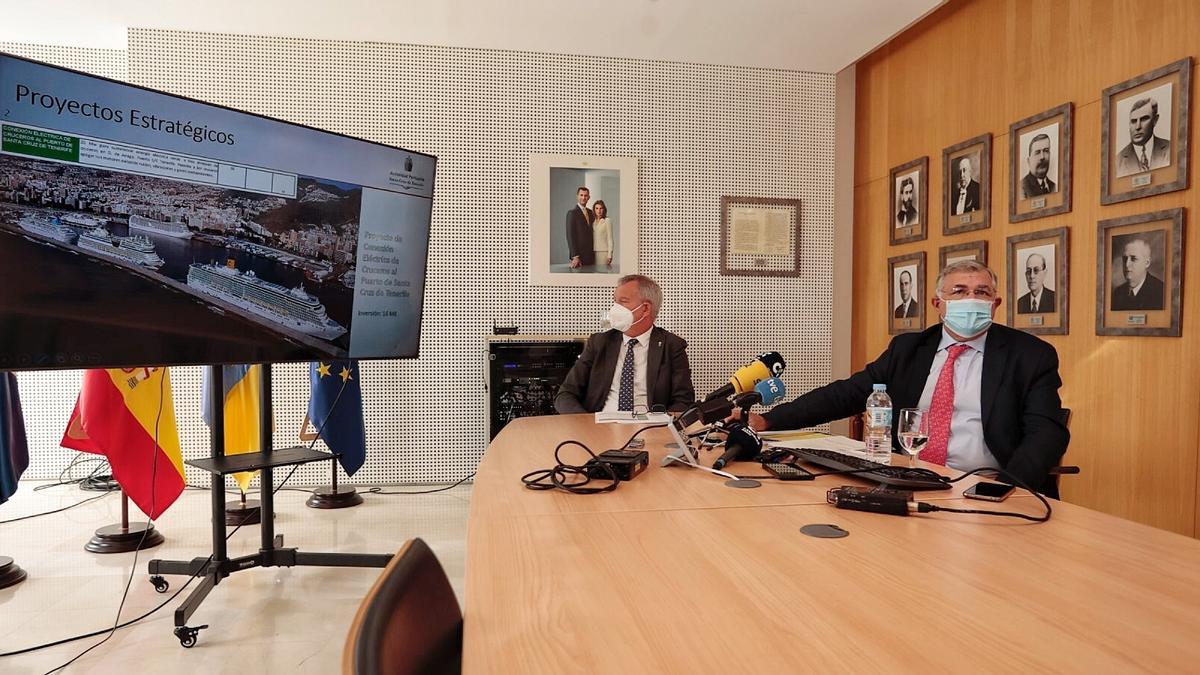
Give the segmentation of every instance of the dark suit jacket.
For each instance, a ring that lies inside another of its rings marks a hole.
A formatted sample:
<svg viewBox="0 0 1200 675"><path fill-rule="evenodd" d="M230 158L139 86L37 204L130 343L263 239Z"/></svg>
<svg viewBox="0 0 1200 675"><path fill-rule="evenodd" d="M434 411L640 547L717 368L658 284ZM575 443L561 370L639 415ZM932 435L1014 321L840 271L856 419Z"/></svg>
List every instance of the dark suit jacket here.
<svg viewBox="0 0 1200 675"><path fill-rule="evenodd" d="M1039 304L1037 313L1052 313L1057 311L1057 305L1055 299L1055 292L1044 287ZM1019 297L1017 303L1017 313L1022 314L1027 314L1034 313L1031 306L1032 300L1032 293L1029 292Z"/></svg>
<svg viewBox="0 0 1200 675"><path fill-rule="evenodd" d="M1117 156L1117 176L1125 176L1142 172L1132 143L1128 143ZM1170 141L1154 136L1152 148L1148 158L1149 168L1154 169L1170 165Z"/></svg>
<svg viewBox="0 0 1200 675"><path fill-rule="evenodd" d="M583 351L563 382L555 398L555 408L560 413L598 412L603 410L616 372L618 355L622 346L623 334L615 329L592 335L587 341ZM663 405L669 411L682 411L695 402L695 391L692 383L690 366L686 352L687 341L658 326L651 329L647 361L647 397L649 406Z"/></svg>
<svg viewBox="0 0 1200 675"><path fill-rule="evenodd" d="M1135 297L1130 295L1130 285L1127 281L1114 290L1112 297L1111 310L1117 311L1136 310L1156 310L1165 309L1165 294L1164 283L1149 273Z"/></svg>
<svg viewBox="0 0 1200 675"><path fill-rule="evenodd" d="M1048 474L1059 462L1069 443L1069 433L1061 419L1060 380L1056 350L1048 343L1032 335L994 323L988 332L985 346L981 388L982 424L987 447L1002 467L1032 487L1050 491L1053 483ZM858 373L816 389L764 414L772 429L804 428L862 413L874 383L886 384L895 409L917 407L943 332L941 323L921 332L897 335L884 353ZM893 415L893 435L899 417Z"/></svg>
<svg viewBox="0 0 1200 675"><path fill-rule="evenodd" d="M1026 173L1021 182L1023 198L1029 198L1051 193L1055 191L1056 185L1054 181L1046 178L1048 189L1043 189L1037 179L1030 173Z"/></svg>
<svg viewBox="0 0 1200 675"><path fill-rule="evenodd" d="M902 205L895 217L896 227L905 227L913 225L917 220L919 215L915 206L910 204L906 207Z"/></svg>
<svg viewBox="0 0 1200 675"><path fill-rule="evenodd" d="M911 297L908 303L903 303L903 302L894 309L894 318L913 318L918 315L916 303Z"/></svg>
<svg viewBox="0 0 1200 675"><path fill-rule="evenodd" d="M566 233L569 251L569 258L580 257L582 264L589 265L594 264L593 235L593 229L587 218L594 218L589 208L589 216L585 217L581 208L576 204L566 215Z"/></svg>
<svg viewBox="0 0 1200 675"><path fill-rule="evenodd" d="M980 182L971 179L966 188L966 197L963 214L969 213L980 209ZM962 190L960 183L955 182L952 189L952 197L949 205L951 214L956 215L962 215L955 213Z"/></svg>

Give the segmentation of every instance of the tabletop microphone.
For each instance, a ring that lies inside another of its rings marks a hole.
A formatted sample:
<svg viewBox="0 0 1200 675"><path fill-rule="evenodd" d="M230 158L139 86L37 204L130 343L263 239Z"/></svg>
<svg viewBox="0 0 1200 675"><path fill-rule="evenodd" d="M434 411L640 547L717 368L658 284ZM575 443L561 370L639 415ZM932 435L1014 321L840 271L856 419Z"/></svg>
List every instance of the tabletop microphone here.
<svg viewBox="0 0 1200 675"><path fill-rule="evenodd" d="M741 394L749 392L760 382L781 374L786 366L785 362L778 352L767 352L759 356L750 363L737 370L731 378L729 383L714 391L705 398L706 401L730 396L732 394Z"/></svg>
<svg viewBox="0 0 1200 675"><path fill-rule="evenodd" d="M756 432L748 426L740 422L733 422L726 426L727 432L726 449L722 456L714 462L713 469L721 470L731 461L752 459L760 454L762 449L762 442Z"/></svg>

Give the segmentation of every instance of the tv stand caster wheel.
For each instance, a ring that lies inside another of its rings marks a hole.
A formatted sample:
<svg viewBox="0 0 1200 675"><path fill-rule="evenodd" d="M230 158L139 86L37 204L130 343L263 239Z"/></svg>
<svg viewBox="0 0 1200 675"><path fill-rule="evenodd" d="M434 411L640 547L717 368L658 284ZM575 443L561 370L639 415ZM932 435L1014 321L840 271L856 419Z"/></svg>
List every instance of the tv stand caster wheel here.
<svg viewBox="0 0 1200 675"><path fill-rule="evenodd" d="M174 628L174 634L179 640L182 647L189 648L193 647L197 641L197 636L200 630L208 627L208 624L196 627L181 626Z"/></svg>

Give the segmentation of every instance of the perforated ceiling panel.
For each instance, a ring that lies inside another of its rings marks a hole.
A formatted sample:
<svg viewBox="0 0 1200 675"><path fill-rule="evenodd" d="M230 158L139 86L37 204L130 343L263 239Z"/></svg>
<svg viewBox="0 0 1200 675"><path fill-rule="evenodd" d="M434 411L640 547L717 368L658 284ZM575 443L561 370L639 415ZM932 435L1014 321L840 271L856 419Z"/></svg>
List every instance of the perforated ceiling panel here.
<svg viewBox="0 0 1200 675"><path fill-rule="evenodd" d="M639 269L662 283L666 301L658 324L687 338L697 392L712 390L759 351L779 350L790 363L784 379L790 392L799 393L827 381L830 374L834 76L801 72L505 51L131 29L129 36L129 73L131 82L439 156L420 359L363 364L369 457L353 483L454 481L472 472L487 444L482 344L495 318L531 334L575 334L598 330L601 313L611 304L611 289L531 286L528 280L530 154L579 154L638 158L640 175ZM793 279L719 276L719 200L722 195L799 198L802 202L802 275ZM280 445L292 444L308 395L306 371L297 365L276 367L277 440ZM206 453L205 427L197 420L199 376L176 375L176 402L187 456ZM327 482L327 467L300 468L295 481L308 484ZM22 374L24 385L66 376Z"/></svg>

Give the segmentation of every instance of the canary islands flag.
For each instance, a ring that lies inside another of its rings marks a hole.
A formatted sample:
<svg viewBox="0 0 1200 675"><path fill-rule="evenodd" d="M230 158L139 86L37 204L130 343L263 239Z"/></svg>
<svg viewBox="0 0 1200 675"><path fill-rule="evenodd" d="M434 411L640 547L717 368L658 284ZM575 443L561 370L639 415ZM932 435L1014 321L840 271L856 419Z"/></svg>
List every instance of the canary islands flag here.
<svg viewBox="0 0 1200 675"><path fill-rule="evenodd" d="M339 462L348 475L353 475L365 462L365 431L363 419L362 398L357 361L339 361L313 362L310 368L311 395L308 416L321 437L332 451L340 455Z"/></svg>
<svg viewBox="0 0 1200 675"><path fill-rule="evenodd" d="M62 442L63 446L107 456L115 478L129 498L152 519L158 518L181 494L186 485L168 371L164 368L85 370L82 388Z"/></svg>
<svg viewBox="0 0 1200 675"><path fill-rule="evenodd" d="M17 490L17 481L28 465L28 450L16 379L14 373L0 373L0 504L4 503Z"/></svg>
<svg viewBox="0 0 1200 675"><path fill-rule="evenodd" d="M260 451L260 421L259 406L262 389L262 365L230 365L223 366L225 455L232 455ZM211 426L213 418L209 392L212 385L209 375L210 370L206 367L203 372L202 389L202 416L206 424ZM258 471L234 473L233 477L243 493L247 492L250 482Z"/></svg>

